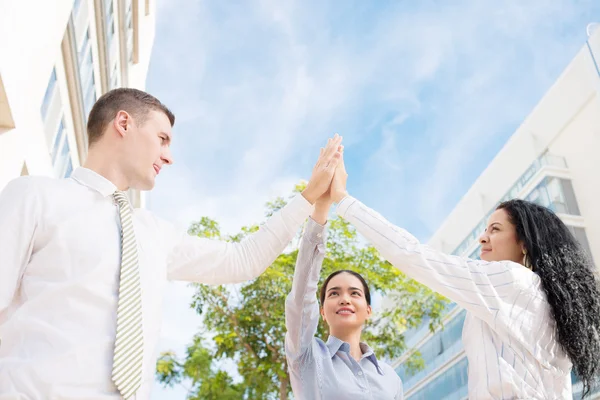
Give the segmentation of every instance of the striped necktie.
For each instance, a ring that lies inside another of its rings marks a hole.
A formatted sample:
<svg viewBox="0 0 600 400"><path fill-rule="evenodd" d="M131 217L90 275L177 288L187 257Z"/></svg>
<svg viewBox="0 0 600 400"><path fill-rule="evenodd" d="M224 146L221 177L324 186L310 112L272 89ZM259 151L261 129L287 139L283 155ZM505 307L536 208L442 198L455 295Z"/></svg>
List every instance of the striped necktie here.
<svg viewBox="0 0 600 400"><path fill-rule="evenodd" d="M124 399L130 399L141 385L143 353L142 303L137 248L134 231L130 203L125 192L118 191L114 193L114 197L119 207L121 226L121 261L119 291L117 314L117 325L112 374L113 381Z"/></svg>

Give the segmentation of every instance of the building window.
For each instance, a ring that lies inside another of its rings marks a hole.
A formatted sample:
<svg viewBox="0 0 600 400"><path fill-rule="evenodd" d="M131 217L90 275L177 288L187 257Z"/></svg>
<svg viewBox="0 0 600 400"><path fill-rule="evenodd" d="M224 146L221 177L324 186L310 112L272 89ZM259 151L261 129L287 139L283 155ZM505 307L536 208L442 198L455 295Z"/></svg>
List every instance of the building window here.
<svg viewBox="0 0 600 400"><path fill-rule="evenodd" d="M571 181L567 179L559 178L551 176L546 176L524 199L548 208L558 213L574 215L580 215L580 213ZM473 244L485 229L490 215L494 212L496 207L493 208L477 225L452 253L454 255L463 255ZM516 198L519 193L531 179L535 175L535 171L531 172L532 168L530 168L522 177L500 201L499 203ZM561 158L555 157L551 159L552 163L550 163L548 154L542 160L550 165L564 167L564 161L560 165Z"/></svg>
<svg viewBox="0 0 600 400"><path fill-rule="evenodd" d="M488 213L469 234L461 243L455 250L452 254L461 256L480 236L485 230L487 225L487 221L493 210Z"/></svg>
<svg viewBox="0 0 600 400"><path fill-rule="evenodd" d="M92 74L91 79L87 85L87 89L84 93L84 107L85 117L86 123L92 108L96 101L95 80Z"/></svg>
<svg viewBox="0 0 600 400"><path fill-rule="evenodd" d="M73 6L72 12L74 17L76 17L79 11L81 4L82 0L75 0Z"/></svg>
<svg viewBox="0 0 600 400"><path fill-rule="evenodd" d="M133 62L133 9L132 0L127 0L126 3L125 26L127 42L127 48L128 58L129 62Z"/></svg>
<svg viewBox="0 0 600 400"><path fill-rule="evenodd" d="M145 14L146 16L150 14L150 0L145 0Z"/></svg>
<svg viewBox="0 0 600 400"><path fill-rule="evenodd" d="M414 394L408 397L407 400L420 400L443 399L460 399L464 398L468 395L467 372L467 358L463 359L438 376Z"/></svg>
<svg viewBox="0 0 600 400"><path fill-rule="evenodd" d="M457 354L462 348L462 329L467 311L462 310L444 326L444 329L438 331L421 346L418 349L425 365L423 370L415 372L410 372L404 369L403 364L396 370L403 382L405 391L409 389L435 371Z"/></svg>
<svg viewBox="0 0 600 400"><path fill-rule="evenodd" d="M67 133L65 127L64 120L62 118L54 139L51 151L51 158L54 170L55 176L59 178L68 177L72 171L72 164L69 144L68 143Z"/></svg>
<svg viewBox="0 0 600 400"><path fill-rule="evenodd" d="M66 127L64 121L64 116L60 102L60 96L56 98L56 101L52 107L52 114L48 116L48 112L55 96L55 92L58 92L56 71L54 67L52 72L41 107L41 112L48 137L52 144L49 153L56 178L63 178L72 172L72 165L70 149L67 139ZM56 124L58 124L58 129L56 129ZM54 112L58 109L58 113Z"/></svg>
<svg viewBox="0 0 600 400"><path fill-rule="evenodd" d="M84 36L78 52L79 69L82 97L83 97L84 109L85 114L83 119L87 120L92 107L96 100L96 93L94 72L93 55L91 45L89 26Z"/></svg>
<svg viewBox="0 0 600 400"><path fill-rule="evenodd" d="M111 74L111 78L110 89L113 89L118 87L118 73L117 64L115 63Z"/></svg>
<svg viewBox="0 0 600 400"><path fill-rule="evenodd" d="M41 110L42 117L45 121L47 114L50 105L56 88L56 84L57 80L55 67L53 68L42 103Z"/></svg>
<svg viewBox="0 0 600 400"><path fill-rule="evenodd" d="M545 177L532 191L525 199L550 209L558 213L574 215L580 215L579 209L576 200L571 181L570 180L554 177Z"/></svg>
<svg viewBox="0 0 600 400"><path fill-rule="evenodd" d="M475 260L480 260L481 249L481 245L478 245L471 253L468 257L469 258Z"/></svg>
<svg viewBox="0 0 600 400"><path fill-rule="evenodd" d="M54 164L58 158L58 156L60 153L60 147L63 141L65 135L64 134L65 127L64 126L64 119L61 119L58 129L55 135L51 151L51 155L52 163Z"/></svg>
<svg viewBox="0 0 600 400"><path fill-rule="evenodd" d="M89 25L88 27L81 43L79 46L78 55L78 62L82 62L86 55L88 51L91 51L90 40L90 36Z"/></svg>
<svg viewBox="0 0 600 400"><path fill-rule="evenodd" d="M107 0L105 3L105 11L106 9L105 17L105 21L107 40L107 49L110 49L115 32L114 14L113 1L111 0Z"/></svg>
<svg viewBox="0 0 600 400"><path fill-rule="evenodd" d="M571 180L565 179L560 179L560 183L562 191L562 201L566 207L566 212L572 215L580 215L580 212L572 184Z"/></svg>

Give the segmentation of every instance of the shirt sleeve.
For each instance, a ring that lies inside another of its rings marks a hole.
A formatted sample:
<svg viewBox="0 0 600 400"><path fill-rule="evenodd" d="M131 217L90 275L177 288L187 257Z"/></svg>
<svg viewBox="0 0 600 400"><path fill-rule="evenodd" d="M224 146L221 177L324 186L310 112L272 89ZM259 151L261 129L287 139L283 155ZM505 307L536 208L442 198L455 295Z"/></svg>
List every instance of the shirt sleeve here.
<svg viewBox="0 0 600 400"><path fill-rule="evenodd" d="M422 244L406 231L393 225L378 214L351 196L347 196L338 204L337 213L354 225L357 230L371 242L384 258L408 276L427 286L450 299L485 321L492 322L501 308L511 305L516 294L526 287L531 287L534 275L531 271L516 263L508 261L498 262L488 262L447 255Z"/></svg>
<svg viewBox="0 0 600 400"><path fill-rule="evenodd" d="M402 400L404 399L403 392L403 383L400 377L398 375L398 389L395 398L395 400Z"/></svg>
<svg viewBox="0 0 600 400"><path fill-rule="evenodd" d="M38 198L31 177L22 177L11 181L0 193L0 316L11 303L33 251L34 237L38 224L40 212Z"/></svg>
<svg viewBox="0 0 600 400"><path fill-rule="evenodd" d="M292 367L310 347L318 326L319 318L319 308L316 295L318 282L322 263L325 256L325 228L310 218L307 224L301 242L297 257L291 291L286 298L285 307L286 329L285 345L286 357Z"/></svg>
<svg viewBox="0 0 600 400"><path fill-rule="evenodd" d="M262 225L258 231L248 236L238 243L231 243L192 236L185 234L177 235L167 259L167 278L171 280L179 280L209 284L237 283L250 280L258 276L265 271L289 243L312 210L312 205L299 193L284 207L273 215Z"/></svg>

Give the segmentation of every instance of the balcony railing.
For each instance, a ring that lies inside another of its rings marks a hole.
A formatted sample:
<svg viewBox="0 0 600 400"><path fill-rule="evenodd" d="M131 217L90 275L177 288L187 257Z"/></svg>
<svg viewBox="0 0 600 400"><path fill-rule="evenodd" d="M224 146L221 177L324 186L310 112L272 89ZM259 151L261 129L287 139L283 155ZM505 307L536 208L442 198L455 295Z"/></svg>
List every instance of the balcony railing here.
<svg viewBox="0 0 600 400"><path fill-rule="evenodd" d="M494 206L467 236L455 250L452 254L457 255L462 255L471 247L474 241L478 240L480 234L485 230L489 217L500 203L517 197L525 187L540 170L547 166L555 167L563 169L567 167L565 159L561 157L545 153L533 162L499 201Z"/></svg>

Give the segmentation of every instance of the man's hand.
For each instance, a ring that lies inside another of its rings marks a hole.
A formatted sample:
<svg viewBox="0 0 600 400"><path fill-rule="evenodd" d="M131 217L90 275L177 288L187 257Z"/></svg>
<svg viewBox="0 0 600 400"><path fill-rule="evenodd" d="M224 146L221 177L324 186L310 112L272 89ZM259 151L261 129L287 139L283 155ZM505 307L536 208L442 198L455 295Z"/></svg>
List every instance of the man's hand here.
<svg viewBox="0 0 600 400"><path fill-rule="evenodd" d="M331 185L330 191L330 195L332 199L335 203L339 203L342 199L348 195L346 187L347 179L348 175L345 169L345 163L344 165L343 154L340 160L337 165L336 169Z"/></svg>
<svg viewBox="0 0 600 400"><path fill-rule="evenodd" d="M341 157L340 146L342 139L337 133L334 137L329 139L325 148L321 150L319 158L313 169L311 177L306 188L301 194L313 205L325 192L327 192L331 184L334 173Z"/></svg>

